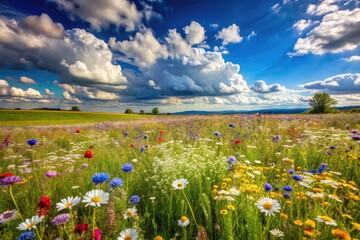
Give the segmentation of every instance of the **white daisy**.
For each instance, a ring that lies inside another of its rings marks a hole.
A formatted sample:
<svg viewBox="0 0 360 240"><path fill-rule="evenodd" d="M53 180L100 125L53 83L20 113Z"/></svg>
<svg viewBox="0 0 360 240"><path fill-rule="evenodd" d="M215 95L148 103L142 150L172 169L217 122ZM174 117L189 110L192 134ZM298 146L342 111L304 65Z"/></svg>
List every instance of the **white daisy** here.
<svg viewBox="0 0 360 240"><path fill-rule="evenodd" d="M10 221L16 219L17 215L17 211L15 210L10 210L12 211L7 211L1 214L0 217L0 224L2 224Z"/></svg>
<svg viewBox="0 0 360 240"><path fill-rule="evenodd" d="M17 229L22 230L29 230L33 228L36 228L36 224L42 221L44 217L45 216L38 217L40 216L36 215L31 218L32 219L27 219L18 226Z"/></svg>
<svg viewBox="0 0 360 240"><path fill-rule="evenodd" d="M277 200L269 198L270 197L262 197L264 198L260 198L255 204L260 210L260 211L265 213L266 216L270 215L274 215L274 212L280 212L281 207L280 206L279 202Z"/></svg>
<svg viewBox="0 0 360 240"><path fill-rule="evenodd" d="M137 239L139 234L138 234L137 230L136 230L132 228L128 228L128 229L123 230L125 231L120 232L120 236L116 239L119 240L135 240Z"/></svg>
<svg viewBox="0 0 360 240"><path fill-rule="evenodd" d="M184 189L188 183L189 183L187 179L177 179L173 181L172 186L173 186L175 190L182 189Z"/></svg>
<svg viewBox="0 0 360 240"><path fill-rule="evenodd" d="M95 189L97 190L92 190L86 193L82 201L84 203L88 203L84 206L89 206L100 207L102 203L103 204L107 204L107 203L109 199L109 193L105 192L102 190L101 190Z"/></svg>
<svg viewBox="0 0 360 240"><path fill-rule="evenodd" d="M270 231L271 234L276 237L283 237L284 235L284 233L278 229L274 229Z"/></svg>
<svg viewBox="0 0 360 240"><path fill-rule="evenodd" d="M178 225L182 227L184 227L190 224L190 220L185 216L183 216L179 219L181 220L178 220Z"/></svg>
<svg viewBox="0 0 360 240"><path fill-rule="evenodd" d="M124 219L126 219L136 216L137 209L134 207L132 208L130 208L126 209L126 210L123 215L124 217Z"/></svg>
<svg viewBox="0 0 360 240"><path fill-rule="evenodd" d="M330 225L337 226L337 225L336 221L331 218L327 216L317 216L316 219L318 222L323 222L327 225Z"/></svg>
<svg viewBox="0 0 360 240"><path fill-rule="evenodd" d="M69 197L61 199L61 202L56 204L56 207L58 211L68 208L71 209L73 205L74 206L80 203L81 199L78 196L74 197L70 196L72 197Z"/></svg>

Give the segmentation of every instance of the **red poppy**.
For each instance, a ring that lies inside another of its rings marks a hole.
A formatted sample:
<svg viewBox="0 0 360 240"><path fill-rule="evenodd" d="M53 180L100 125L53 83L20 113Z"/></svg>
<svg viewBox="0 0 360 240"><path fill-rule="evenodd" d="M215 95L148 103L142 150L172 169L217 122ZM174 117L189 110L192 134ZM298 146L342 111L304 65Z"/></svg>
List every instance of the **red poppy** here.
<svg viewBox="0 0 360 240"><path fill-rule="evenodd" d="M133 143L132 143L128 146L133 147L136 145Z"/></svg>
<svg viewBox="0 0 360 240"><path fill-rule="evenodd" d="M235 142L235 144L237 144L241 143L241 140L239 139L237 139L233 142Z"/></svg>
<svg viewBox="0 0 360 240"><path fill-rule="evenodd" d="M46 209L39 209L41 210L37 210L37 215L40 216L46 216L48 212L48 210Z"/></svg>
<svg viewBox="0 0 360 240"><path fill-rule="evenodd" d="M7 172L0 174L0 179L2 179L6 177L13 176L13 173L11 172Z"/></svg>
<svg viewBox="0 0 360 240"><path fill-rule="evenodd" d="M85 155L84 153L84 158L90 158L88 159L93 158L93 154L91 150L86 150Z"/></svg>
<svg viewBox="0 0 360 240"><path fill-rule="evenodd" d="M164 139L160 136L157 138L159 142L162 142L163 140Z"/></svg>
<svg viewBox="0 0 360 240"><path fill-rule="evenodd" d="M40 199L40 200L37 205L38 205L39 208L45 210L49 210L51 207L51 201L50 197L46 196L42 196Z"/></svg>
<svg viewBox="0 0 360 240"><path fill-rule="evenodd" d="M75 233L83 234L81 233L88 231L90 229L88 224L84 223L80 223L78 224L77 224L74 230L74 234Z"/></svg>
<svg viewBox="0 0 360 240"><path fill-rule="evenodd" d="M165 132L165 130L159 130L160 135L161 134L164 134Z"/></svg>
<svg viewBox="0 0 360 240"><path fill-rule="evenodd" d="M75 133L76 131L76 133L80 133L80 129L76 129Z"/></svg>

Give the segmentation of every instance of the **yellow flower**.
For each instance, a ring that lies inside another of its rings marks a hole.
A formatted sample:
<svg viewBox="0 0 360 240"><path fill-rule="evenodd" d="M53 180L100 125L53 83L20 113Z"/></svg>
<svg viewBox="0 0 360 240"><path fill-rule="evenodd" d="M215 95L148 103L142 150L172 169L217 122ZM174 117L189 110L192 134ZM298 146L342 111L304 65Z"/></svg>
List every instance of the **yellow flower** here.
<svg viewBox="0 0 360 240"><path fill-rule="evenodd" d="M231 178L227 178L223 179L224 182L228 182L227 183L231 181Z"/></svg>
<svg viewBox="0 0 360 240"><path fill-rule="evenodd" d="M216 189L218 188L218 185L213 185L213 188Z"/></svg>
<svg viewBox="0 0 360 240"><path fill-rule="evenodd" d="M311 220L312 219L307 219L304 224L306 225L304 226L311 228L315 228L316 226L316 225L315 221Z"/></svg>
<svg viewBox="0 0 360 240"><path fill-rule="evenodd" d="M220 210L220 214L225 215L229 212L225 209L222 210Z"/></svg>
<svg viewBox="0 0 360 240"><path fill-rule="evenodd" d="M342 214L342 216L347 218L351 220L354 218L350 215L348 214Z"/></svg>
<svg viewBox="0 0 360 240"><path fill-rule="evenodd" d="M326 202L323 202L319 205L324 206L325 206L325 207L330 205L330 203L325 201Z"/></svg>
<svg viewBox="0 0 360 240"><path fill-rule="evenodd" d="M338 229L332 229L331 232L333 235L338 237L342 239L349 240L351 240L351 236L345 231Z"/></svg>
<svg viewBox="0 0 360 240"><path fill-rule="evenodd" d="M226 207L230 210L235 210L235 207L233 205L229 205Z"/></svg>
<svg viewBox="0 0 360 240"><path fill-rule="evenodd" d="M153 239L156 240L162 240L164 239L160 236L157 236Z"/></svg>
<svg viewBox="0 0 360 240"><path fill-rule="evenodd" d="M354 222L352 222L352 224L355 228L356 229L360 231L360 223Z"/></svg>
<svg viewBox="0 0 360 240"><path fill-rule="evenodd" d="M322 193L323 191L323 189L319 188L313 188L312 190L317 193Z"/></svg>
<svg viewBox="0 0 360 240"><path fill-rule="evenodd" d="M280 217L286 220L288 219L288 216L286 214L282 213L281 212Z"/></svg>
<svg viewBox="0 0 360 240"><path fill-rule="evenodd" d="M294 224L298 226L302 226L303 224L304 223L300 220L296 220L295 219Z"/></svg>

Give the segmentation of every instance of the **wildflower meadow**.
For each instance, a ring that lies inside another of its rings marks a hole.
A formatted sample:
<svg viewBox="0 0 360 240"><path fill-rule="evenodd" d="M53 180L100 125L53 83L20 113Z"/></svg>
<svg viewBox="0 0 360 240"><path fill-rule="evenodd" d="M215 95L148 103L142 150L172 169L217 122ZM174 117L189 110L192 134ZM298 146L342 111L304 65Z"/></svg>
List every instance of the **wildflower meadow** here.
<svg viewBox="0 0 360 240"><path fill-rule="evenodd" d="M360 182L360 114L316 115L280 115L254 114L248 115L205 116L163 116L124 122L103 122L89 125L2 127L0 133L0 240L26 239L53 240L58 239L89 240L108 239L129 240L196 239L200 240L263 239L360 239L360 196L358 187Z"/></svg>

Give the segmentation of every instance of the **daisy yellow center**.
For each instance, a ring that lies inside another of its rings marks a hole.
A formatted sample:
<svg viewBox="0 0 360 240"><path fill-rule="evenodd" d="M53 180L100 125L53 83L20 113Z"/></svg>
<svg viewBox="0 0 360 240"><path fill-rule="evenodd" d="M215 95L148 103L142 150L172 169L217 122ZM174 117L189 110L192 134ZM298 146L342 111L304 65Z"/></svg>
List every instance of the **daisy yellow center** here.
<svg viewBox="0 0 360 240"><path fill-rule="evenodd" d="M29 229L36 225L36 223L34 222L31 223L26 226L26 229Z"/></svg>
<svg viewBox="0 0 360 240"><path fill-rule="evenodd" d="M322 219L327 222L331 222L332 220L330 217L326 216L321 216Z"/></svg>
<svg viewBox="0 0 360 240"><path fill-rule="evenodd" d="M268 202L265 202L263 205L263 207L267 210L273 209L272 208L272 204Z"/></svg>
<svg viewBox="0 0 360 240"><path fill-rule="evenodd" d="M185 216L182 216L180 220L183 222L185 222L189 219Z"/></svg>
<svg viewBox="0 0 360 240"><path fill-rule="evenodd" d="M180 188L181 188L183 187L183 183L178 183L178 185L176 185Z"/></svg>
<svg viewBox="0 0 360 240"><path fill-rule="evenodd" d="M127 211L127 215L130 216L134 215L133 214L133 212L131 211Z"/></svg>
<svg viewBox="0 0 360 240"><path fill-rule="evenodd" d="M125 236L124 240L131 240L132 238L133 237L126 235L128 236Z"/></svg>
<svg viewBox="0 0 360 240"><path fill-rule="evenodd" d="M70 202L66 204L65 203L64 208L66 208L71 207L73 204L73 202Z"/></svg>
<svg viewBox="0 0 360 240"><path fill-rule="evenodd" d="M99 196L95 196L91 198L91 201L97 203L98 203L102 200L101 199Z"/></svg>

